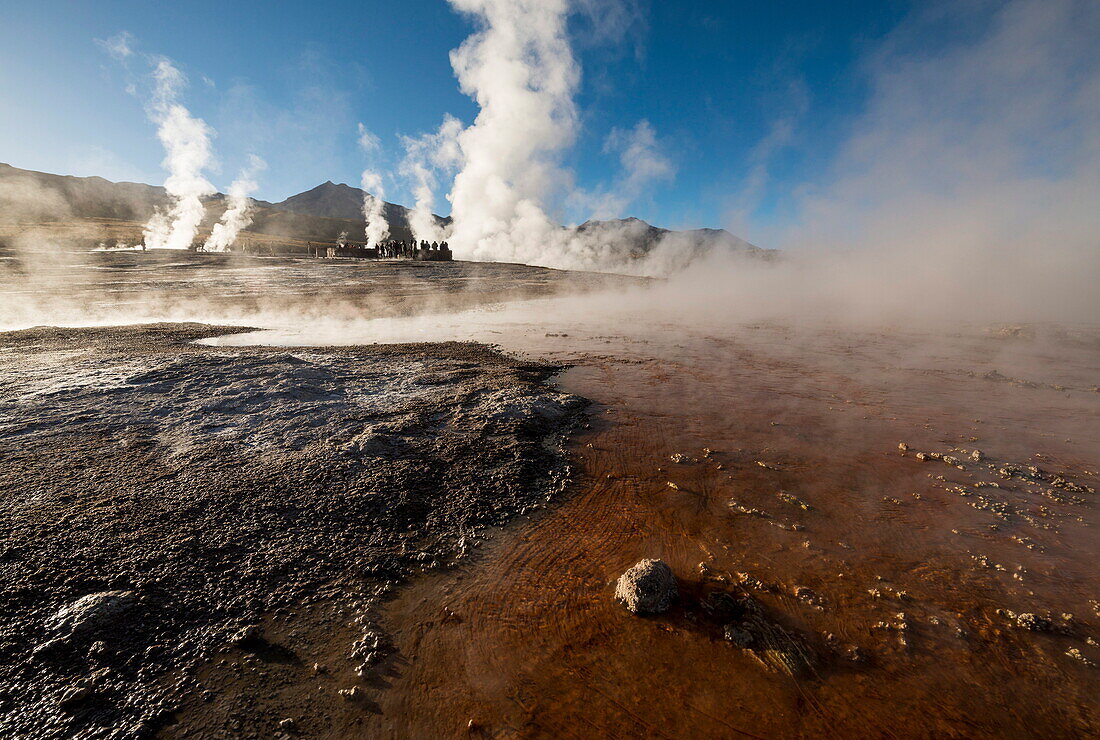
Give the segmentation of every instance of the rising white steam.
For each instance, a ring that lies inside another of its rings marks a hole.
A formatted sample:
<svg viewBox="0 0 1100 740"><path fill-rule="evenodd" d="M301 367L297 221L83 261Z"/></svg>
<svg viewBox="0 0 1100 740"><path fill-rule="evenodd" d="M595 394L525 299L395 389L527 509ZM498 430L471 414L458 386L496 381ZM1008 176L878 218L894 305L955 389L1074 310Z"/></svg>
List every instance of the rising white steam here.
<svg viewBox="0 0 1100 740"><path fill-rule="evenodd" d="M540 263L560 231L547 216L542 205L549 192L562 184L564 174L557 165L562 151L574 142L577 118L573 97L581 75L566 34L568 7L566 0L449 0L454 9L472 16L480 29L451 54L451 63L462 90L481 106L474 123L457 136L464 164L449 193L454 221L451 246L459 258Z"/></svg>
<svg viewBox="0 0 1100 740"><path fill-rule="evenodd" d="M796 201L798 217L792 227L774 231L770 242L795 254L769 276L750 285L726 281L714 291L754 295L775 305L784 300L806 312L899 319L933 315L942 320L1096 320L1100 310L1100 112L1100 55L1095 50L1100 31L1100 4L1086 0L1014 0L992 8L978 4L938 5L910 16L871 56L866 67L873 94L824 182ZM979 32L931 48L923 41L945 29L978 26ZM716 282L732 273L710 270Z"/></svg>
<svg viewBox="0 0 1100 740"><path fill-rule="evenodd" d="M461 90L481 107L474 123L456 134L459 170L448 197L452 206L451 248L460 259L517 262L559 268L655 274L684 261L670 254L679 247L669 246L658 261L647 258L655 246L652 231L637 222L613 222L582 230L562 228L548 214L549 206L568 191L595 217L619 216L651 183L673 175L672 162L660 152L655 129L644 119L632 130L612 132L606 153L618 155L623 173L611 190L577 198L572 174L560 165L561 154L575 142L577 115L574 99L581 74L567 35L567 19L573 7L569 0L450 0L452 7L471 16L478 28L450 57Z"/></svg>
<svg viewBox="0 0 1100 740"><path fill-rule="evenodd" d="M107 39L96 39L96 44L117 61L124 64L132 57L134 53L132 48L134 39L133 35L126 31L121 31Z"/></svg>
<svg viewBox="0 0 1100 740"><path fill-rule="evenodd" d="M367 247L376 247L379 243L388 239L390 234L387 220L384 214L384 189L380 174L369 169L362 172L361 187L363 191L363 215L366 222L365 233Z"/></svg>
<svg viewBox="0 0 1100 740"><path fill-rule="evenodd" d="M361 179L361 188L363 192L363 201L362 212L366 222L365 233L367 248L373 248L390 237L389 225L384 213L384 189L381 174L373 169L368 168L363 171ZM370 156L379 150L381 141L359 122L359 145Z"/></svg>
<svg viewBox="0 0 1100 740"><path fill-rule="evenodd" d="M445 115L444 120L437 131L414 138L401 137L405 155L400 167L401 174L412 183L415 205L407 218L416 241L442 241L449 235L434 215L435 199L435 190L438 185L436 171L451 171L461 163L461 154L458 147L458 136L463 127L461 122L453 116Z"/></svg>
<svg viewBox="0 0 1100 740"><path fill-rule="evenodd" d="M158 127L157 134L167 153L162 165L169 173L164 185L170 200L167 210L159 208L144 228L144 241L147 248L188 249L192 246L204 214L203 198L216 194L216 189L202 174L214 161L209 139L214 133L203 120L194 117L179 101L179 96L186 84L186 77L168 60L162 59L157 62L154 73L155 90L149 113L151 119Z"/></svg>
<svg viewBox="0 0 1100 740"><path fill-rule="evenodd" d="M235 242L240 231L252 223L252 202L250 195L259 187L256 179L259 173L266 168L266 162L256 155L250 155L248 163L231 185L227 194L228 205L221 219L213 227L210 236L202 248L208 252L224 252L229 250Z"/></svg>

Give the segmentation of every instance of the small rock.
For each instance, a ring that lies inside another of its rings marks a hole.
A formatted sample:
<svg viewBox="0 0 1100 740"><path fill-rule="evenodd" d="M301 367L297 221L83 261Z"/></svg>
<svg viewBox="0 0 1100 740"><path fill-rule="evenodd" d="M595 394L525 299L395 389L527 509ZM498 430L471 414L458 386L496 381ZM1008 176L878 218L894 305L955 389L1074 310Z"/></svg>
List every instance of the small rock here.
<svg viewBox="0 0 1100 740"><path fill-rule="evenodd" d="M296 729L296 721L292 718L285 718L279 721L279 727L285 731L292 731Z"/></svg>
<svg viewBox="0 0 1100 740"><path fill-rule="evenodd" d="M753 635L731 624L725 627L724 632L725 639L737 647L743 649L751 647L754 641Z"/></svg>
<svg viewBox="0 0 1100 740"><path fill-rule="evenodd" d="M237 631L230 639L230 644L235 645L240 645L247 642L260 639L262 633L261 628L257 625L249 625Z"/></svg>
<svg viewBox="0 0 1100 740"><path fill-rule="evenodd" d="M1077 647L1071 647L1066 651L1066 655L1090 667L1095 667L1096 664L1082 653Z"/></svg>
<svg viewBox="0 0 1100 740"><path fill-rule="evenodd" d="M1036 632L1050 632L1053 627L1051 620L1031 613L1021 613L1016 616L1016 623L1018 627Z"/></svg>
<svg viewBox="0 0 1100 740"><path fill-rule="evenodd" d="M799 586L794 589L794 596L805 603L812 605L820 605L822 602L822 598L815 591L808 587L804 586Z"/></svg>
<svg viewBox="0 0 1100 740"><path fill-rule="evenodd" d="M338 690L338 694L344 698L350 700L356 699L362 696L364 692L358 685L350 688Z"/></svg>
<svg viewBox="0 0 1100 740"><path fill-rule="evenodd" d="M637 614L662 612L668 609L678 594L676 578L667 564L657 559L644 559L622 574L616 583L615 596L631 612Z"/></svg>
<svg viewBox="0 0 1100 740"><path fill-rule="evenodd" d="M858 646L850 645L844 650L843 655L846 659L854 663L863 663L867 661L867 657L863 651Z"/></svg>
<svg viewBox="0 0 1100 740"><path fill-rule="evenodd" d="M975 449L970 454L970 459L975 462L981 462L984 458L984 454L979 450Z"/></svg>
<svg viewBox="0 0 1100 740"><path fill-rule="evenodd" d="M73 686L66 690L60 697L58 701L58 707L64 711L70 711L76 704L89 697L92 693L92 689L87 686Z"/></svg>
<svg viewBox="0 0 1100 740"><path fill-rule="evenodd" d="M60 609L45 621L45 628L64 637L73 637L95 632L113 625L117 619L130 609L136 601L134 593L129 591L111 591L90 594L86 595L69 605Z"/></svg>
<svg viewBox="0 0 1100 740"><path fill-rule="evenodd" d="M733 511L751 516L755 516L761 518L770 518L770 515L766 512L760 509L743 505L732 499L727 502L727 506Z"/></svg>

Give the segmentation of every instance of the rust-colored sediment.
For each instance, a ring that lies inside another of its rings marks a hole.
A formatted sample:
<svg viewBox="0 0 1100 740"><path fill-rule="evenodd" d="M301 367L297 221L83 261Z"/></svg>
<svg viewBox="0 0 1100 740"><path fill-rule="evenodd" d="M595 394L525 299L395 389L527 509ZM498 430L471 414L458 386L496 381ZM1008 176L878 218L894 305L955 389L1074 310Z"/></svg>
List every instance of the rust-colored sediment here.
<svg viewBox="0 0 1100 740"><path fill-rule="evenodd" d="M996 338L977 341L942 361L910 362L901 337L819 337L807 352L766 350L770 341L709 340L662 361L587 360L561 377L564 388L597 400L592 427L575 444L583 475L565 503L501 534L462 570L429 576L410 585L389 607L385 619L399 650L373 708L356 728L373 736L736 737L842 736L919 737L1087 736L1100 732L1100 671L1065 653L1071 648L1100 663L1099 618L1089 600L1100 596L1093 564L1097 552L1095 494L1073 496L995 473L988 465L1028 464L1096 488L1099 456L1095 439L1100 398L1083 387L1030 386L985 373L989 362L1003 354ZM764 606L765 618L790 634L813 656L811 668L797 677L772 670L722 637L722 626L700 605L706 592L751 593ZM667 615L642 618L631 615L612 600L614 579L644 556L664 558L680 578L682 599ZM1097 352L1093 346L1033 371L1088 376ZM997 609L1051 615L1069 634L1029 632ZM917 451L945 451L983 449L989 460L953 466L914 458ZM731 512L729 500L769 516ZM1007 519L990 510L990 503L1004 502ZM977 481L998 482L1003 488L976 488Z"/></svg>

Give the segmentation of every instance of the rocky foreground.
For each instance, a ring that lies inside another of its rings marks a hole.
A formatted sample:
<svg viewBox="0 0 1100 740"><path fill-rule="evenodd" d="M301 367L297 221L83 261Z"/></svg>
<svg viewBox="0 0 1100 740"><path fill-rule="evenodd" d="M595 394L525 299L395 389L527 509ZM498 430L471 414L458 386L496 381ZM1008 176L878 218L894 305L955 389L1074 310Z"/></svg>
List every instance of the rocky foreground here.
<svg viewBox="0 0 1100 740"><path fill-rule="evenodd" d="M569 471L559 443L583 410L583 399L555 391L544 382L557 368L515 361L477 344L443 344L289 351L260 348L216 349L191 342L237 330L187 323L100 329L33 329L0 335L0 642L0 736L19 737L187 734L178 712L202 713L221 733L269 736L279 732L325 733L328 714L369 711L373 693L395 661L389 638L376 622L379 601L409 575L454 562L476 545L481 531L543 504L560 489ZM267 713L231 688L266 667L315 676L321 692L286 699L310 706L307 720ZM323 663L311 659L310 636L347 633L344 651Z"/></svg>

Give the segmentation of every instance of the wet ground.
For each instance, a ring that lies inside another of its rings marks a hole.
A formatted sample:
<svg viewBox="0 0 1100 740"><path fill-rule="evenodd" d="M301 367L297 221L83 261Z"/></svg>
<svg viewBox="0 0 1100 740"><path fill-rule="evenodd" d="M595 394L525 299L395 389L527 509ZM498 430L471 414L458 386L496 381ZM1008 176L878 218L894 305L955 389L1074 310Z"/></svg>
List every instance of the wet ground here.
<svg viewBox="0 0 1100 740"><path fill-rule="evenodd" d="M385 638L386 660L361 681L362 695L338 702L350 665L348 620L299 609L266 623L274 644L299 644L300 666L260 651L207 661L198 670L212 700L183 704L164 733L247 732L249 716L294 718L286 733L377 736L938 737L1071 737L1096 735L1100 727L1100 582L1093 565L1100 550L1095 489L1100 481L1100 329L1094 326L965 326L880 329L740 322L728 317L656 314L649 294L617 293L609 297L536 299L420 318L318 320L306 326L272 315L268 332L203 340L212 345L319 345L303 352L345 352L324 346L397 341L481 340L514 354L573 366L556 378L560 390L592 399L588 424L570 446L579 474L565 499L512 523L458 565L419 576L381 602L370 624ZM646 556L665 559L680 580L680 601L664 616L634 617L613 600L614 581L625 569Z"/></svg>
<svg viewBox="0 0 1100 740"><path fill-rule="evenodd" d="M381 735L453 734L473 728L495 735L824 736L942 737L1079 736L1094 734L1100 721L1100 589L1092 564L1099 553L1095 489L1100 480L1100 331L1095 327L954 327L948 332L630 320L645 305L628 296L605 300L547 300L470 312L447 321L395 320L345 327L341 339L469 338L574 365L559 378L562 387L597 401L593 426L575 445L585 476L563 506L495 541L478 564L416 583L395 600L386 617L409 664L382 698L372 726ZM665 559L681 580L681 602L668 616L641 618L628 614L611 598L616 577L646 556ZM718 594L752 598L790 641L780 656L737 644L738 618L713 607ZM295 330L284 328L223 341L294 343Z"/></svg>
<svg viewBox="0 0 1100 740"><path fill-rule="evenodd" d="M568 472L560 438L581 414L583 400L545 387L544 381L556 368L511 360L475 344L311 350L211 349L192 342L233 329L173 324L91 329L34 329L0 334L0 605L0 735L7 737L139 737L172 730L271 737L290 713L301 731L317 735L360 720L369 699L356 694L393 660L391 639L378 622L382 599L411 576L459 560L479 546L484 531L541 506L560 492ZM283 694L279 703L240 701L221 670L250 677L270 667L309 687Z"/></svg>
<svg viewBox="0 0 1100 740"><path fill-rule="evenodd" d="M40 324L76 326L145 323L170 320L267 326L278 323L297 323L369 318L450 311L490 302L638 284L640 279L590 273L573 273L521 265L459 262L441 263L390 260L374 261L253 256L172 251L19 251L0 248L0 330L23 328Z"/></svg>
<svg viewBox="0 0 1100 740"><path fill-rule="evenodd" d="M1088 392L1023 387L963 372L947 374L904 367L866 379L833 363L849 348L834 345L792 360L753 348L751 341L724 341L676 353L673 362L599 360L566 373L563 387L602 400L603 420L578 448L586 475L577 496L544 520L495 545L489 562L464 574L447 594L442 579L415 586L392 606L392 623L406 626L401 649L420 657L384 702L379 724L400 735L403 716L421 697L455 709L424 718L423 730L455 731L466 717L495 734L722 736L1084 736L1097 730L1099 639L1096 561L1096 397ZM715 591L755 596L773 620L800 638L812 658L795 676L726 640L725 617L707 612L707 597ZM638 619L612 602L613 580L643 557L663 557L681 579L682 604L667 617ZM862 354L890 361L890 339L867 337ZM1037 633L1020 627L1019 613L1039 614L1051 627ZM457 666L468 679L457 683L432 674L432 666ZM915 458L916 450L956 455L959 465ZM438 624L439 609L462 616L460 624ZM986 455L980 464L967 457L976 448Z"/></svg>

